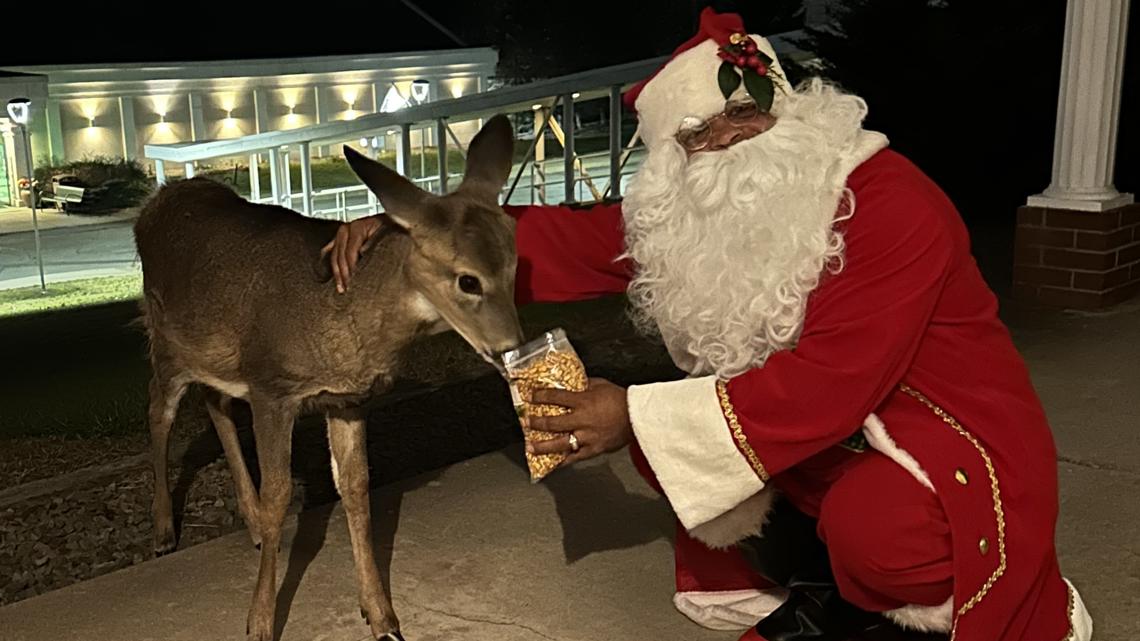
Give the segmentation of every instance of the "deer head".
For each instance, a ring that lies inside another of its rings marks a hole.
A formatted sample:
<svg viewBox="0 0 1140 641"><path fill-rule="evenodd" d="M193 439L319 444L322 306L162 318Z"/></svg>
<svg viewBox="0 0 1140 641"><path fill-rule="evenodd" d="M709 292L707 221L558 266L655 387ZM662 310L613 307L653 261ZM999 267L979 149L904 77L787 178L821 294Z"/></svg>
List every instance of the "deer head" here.
<svg viewBox="0 0 1140 641"><path fill-rule="evenodd" d="M345 156L355 173L380 201L389 219L409 234L414 245L404 269L414 290L479 353L492 362L499 353L517 346L523 339L514 301L514 291L517 262L513 219L502 210L497 198L510 173L513 151L513 129L507 117L500 115L489 120L471 142L467 154L466 174L457 190L444 196L433 196L385 166L345 147Z"/></svg>

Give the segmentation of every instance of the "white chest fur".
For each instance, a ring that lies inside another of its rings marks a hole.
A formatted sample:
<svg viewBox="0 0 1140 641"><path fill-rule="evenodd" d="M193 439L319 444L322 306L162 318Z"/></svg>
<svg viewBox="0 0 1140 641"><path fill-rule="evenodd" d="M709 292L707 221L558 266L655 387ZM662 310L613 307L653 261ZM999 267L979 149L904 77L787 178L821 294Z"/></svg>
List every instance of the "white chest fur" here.
<svg viewBox="0 0 1140 641"><path fill-rule="evenodd" d="M410 295L407 305L415 319L427 323L433 323L441 320L441 316L435 306L424 296L418 292Z"/></svg>

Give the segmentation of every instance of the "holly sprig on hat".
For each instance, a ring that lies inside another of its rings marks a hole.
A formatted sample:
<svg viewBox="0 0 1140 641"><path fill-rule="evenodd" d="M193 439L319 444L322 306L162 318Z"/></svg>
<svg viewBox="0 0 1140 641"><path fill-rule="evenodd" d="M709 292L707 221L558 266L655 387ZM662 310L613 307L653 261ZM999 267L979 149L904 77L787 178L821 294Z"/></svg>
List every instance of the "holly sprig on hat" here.
<svg viewBox="0 0 1140 641"><path fill-rule="evenodd" d="M772 69L773 59L764 52L760 50L755 41L743 33L733 33L727 42L719 47L718 56L724 60L718 71L718 81L720 89L726 100L732 95L743 82L745 89L762 111L769 111L773 103L775 90L782 78Z"/></svg>

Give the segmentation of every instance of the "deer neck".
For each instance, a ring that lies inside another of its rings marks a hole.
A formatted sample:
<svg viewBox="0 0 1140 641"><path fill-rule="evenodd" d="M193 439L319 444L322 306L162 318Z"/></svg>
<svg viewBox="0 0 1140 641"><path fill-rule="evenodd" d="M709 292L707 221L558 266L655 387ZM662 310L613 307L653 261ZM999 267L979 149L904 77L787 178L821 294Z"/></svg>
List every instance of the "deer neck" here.
<svg viewBox="0 0 1140 641"><path fill-rule="evenodd" d="M370 255L361 261L349 287L349 314L355 327L361 350L367 354L385 354L394 353L417 338L430 332L437 319L432 317L434 309L416 287L409 271L409 255L415 251L412 240L405 234L393 232L379 239L369 251Z"/></svg>

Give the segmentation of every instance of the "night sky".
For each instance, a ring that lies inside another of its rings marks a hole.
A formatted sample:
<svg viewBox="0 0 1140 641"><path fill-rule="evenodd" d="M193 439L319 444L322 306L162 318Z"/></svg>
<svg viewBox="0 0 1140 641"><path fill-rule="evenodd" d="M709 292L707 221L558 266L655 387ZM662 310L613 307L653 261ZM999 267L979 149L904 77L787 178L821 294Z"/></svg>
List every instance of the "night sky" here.
<svg viewBox="0 0 1140 641"><path fill-rule="evenodd" d="M0 47L0 67L17 65L208 60L377 53L453 48L459 45L397 0L302 2L287 3L281 0L254 6L237 2L91 3L72 9L53 2L50 17L46 10L34 12L32 38L17 26L16 14L4 7L4 33ZM554 25L541 25L561 3L507 0L481 0L477 2L456 2L449 0L418 0L414 3L471 46L501 45L503 40L532 41L552 28L576 30L583 45L588 46L598 37L612 37L616 18L626 31L645 5L635 1L584 1L564 4L571 16L559 16ZM673 0L684 24L702 2ZM653 29L653 25L641 24L637 29ZM12 35L24 46L13 46Z"/></svg>
<svg viewBox="0 0 1140 641"><path fill-rule="evenodd" d="M383 0L366 3L342 2L258 3L258 7L232 2L161 2L165 15L158 15L153 4L112 3L84 5L81 10L61 8L51 21L64 20L58 28L47 29L44 14L36 14L33 43L29 44L26 32L19 34L26 46L0 45L0 67L17 65L214 60L373 53L446 48L458 46L396 0ZM12 13L5 11L5 36L13 33ZM83 24L66 24L68 14ZM316 12L305 9L306 5L320 9ZM348 8L357 3L365 9Z"/></svg>
<svg viewBox="0 0 1140 641"><path fill-rule="evenodd" d="M4 28L0 41L0 66L140 62L163 62L382 53L453 48L461 46L398 0L298 2L245 3L227 2L91 3L68 9L58 2L34 10L31 30L19 28L18 14L3 6ZM495 46L509 70L520 76L549 76L667 54L695 31L699 11L705 6L741 13L751 31L762 33L801 27L803 17L794 15L804 0L666 0L650 3L639 0L411 0L468 46Z"/></svg>

